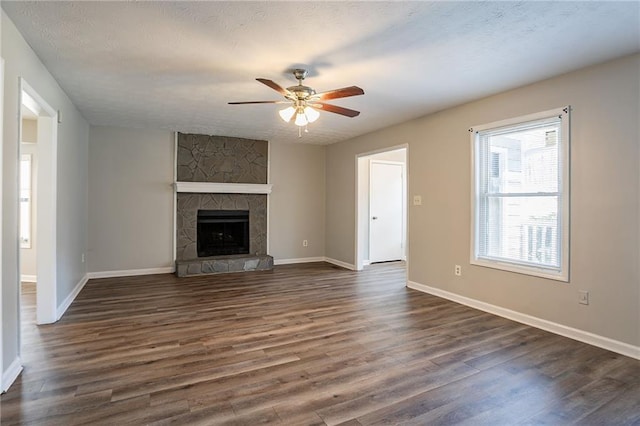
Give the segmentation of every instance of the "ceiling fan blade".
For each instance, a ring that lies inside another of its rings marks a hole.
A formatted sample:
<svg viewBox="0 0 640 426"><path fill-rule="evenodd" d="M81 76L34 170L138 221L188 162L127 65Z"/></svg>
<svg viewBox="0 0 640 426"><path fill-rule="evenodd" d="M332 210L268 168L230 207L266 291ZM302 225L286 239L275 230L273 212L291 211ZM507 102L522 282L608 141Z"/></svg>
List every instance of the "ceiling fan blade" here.
<svg viewBox="0 0 640 426"><path fill-rule="evenodd" d="M342 115L349 117L356 117L361 113L358 111L349 109L333 105L320 102L316 102L310 106L322 109L322 110Z"/></svg>
<svg viewBox="0 0 640 426"><path fill-rule="evenodd" d="M246 104L273 104L288 103L288 101L244 101L240 102L229 102L227 103L233 105Z"/></svg>
<svg viewBox="0 0 640 426"><path fill-rule="evenodd" d="M256 80L262 83L283 95L284 96L286 96L289 92L285 89L276 83L274 81L262 78L256 78Z"/></svg>
<svg viewBox="0 0 640 426"><path fill-rule="evenodd" d="M313 97L315 99L322 100L326 100L340 98L362 95L364 94L364 90L359 87L355 86L351 86L343 88L332 90L315 94Z"/></svg>

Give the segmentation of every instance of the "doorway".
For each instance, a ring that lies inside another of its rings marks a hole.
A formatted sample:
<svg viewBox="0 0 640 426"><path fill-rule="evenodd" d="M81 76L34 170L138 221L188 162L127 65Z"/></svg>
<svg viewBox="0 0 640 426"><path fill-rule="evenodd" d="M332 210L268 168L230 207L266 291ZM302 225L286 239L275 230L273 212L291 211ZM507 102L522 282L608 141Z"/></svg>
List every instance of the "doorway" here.
<svg viewBox="0 0 640 426"><path fill-rule="evenodd" d="M404 163L371 159L369 166L370 173L369 188L369 263L405 260L403 235L404 215Z"/></svg>
<svg viewBox="0 0 640 426"><path fill-rule="evenodd" d="M19 189L20 205L19 209L20 221L19 237L20 241L20 269L22 286L33 287L34 292L37 279L37 260L36 255L37 233L37 158L37 115L23 103L21 107L20 136L21 134L20 148Z"/></svg>
<svg viewBox="0 0 640 426"><path fill-rule="evenodd" d="M406 201L407 175L406 171L407 155L407 145L361 154L356 157L357 174L356 205L356 269L361 270L371 263L402 260L406 260L407 256L407 214Z"/></svg>
<svg viewBox="0 0 640 426"><path fill-rule="evenodd" d="M57 181L57 137L58 113L21 77L19 84L20 101L19 152L18 160L21 173L19 231L19 249L18 276L26 281L36 281L31 290L35 290L36 318L37 324L47 324L55 322L58 318L56 292L56 219Z"/></svg>

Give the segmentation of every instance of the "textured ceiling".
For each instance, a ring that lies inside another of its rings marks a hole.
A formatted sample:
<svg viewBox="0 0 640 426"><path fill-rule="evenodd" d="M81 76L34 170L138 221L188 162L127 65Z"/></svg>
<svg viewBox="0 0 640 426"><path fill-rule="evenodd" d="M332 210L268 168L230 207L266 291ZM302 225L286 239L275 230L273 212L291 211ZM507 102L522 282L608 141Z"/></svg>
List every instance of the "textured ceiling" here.
<svg viewBox="0 0 640 426"><path fill-rule="evenodd" d="M640 50L640 2L174 2L2 2L2 7L90 124L129 127L143 127L270 140L325 144L343 140L477 98ZM305 83L320 92L356 84L366 90L364 96L334 100L330 103L362 111L359 117L349 118L325 112L299 140L296 126L282 122L277 114L280 105L226 105L230 101L281 99L279 94L254 80L257 76L273 80L286 88L296 82L287 70L297 67L307 67L311 72Z"/></svg>

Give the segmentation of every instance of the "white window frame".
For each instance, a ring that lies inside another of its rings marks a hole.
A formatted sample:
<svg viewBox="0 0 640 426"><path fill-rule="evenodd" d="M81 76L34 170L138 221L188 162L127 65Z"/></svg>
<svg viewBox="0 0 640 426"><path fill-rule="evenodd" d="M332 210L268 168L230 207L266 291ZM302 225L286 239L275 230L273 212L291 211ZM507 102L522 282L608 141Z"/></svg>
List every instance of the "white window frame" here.
<svg viewBox="0 0 640 426"><path fill-rule="evenodd" d="M569 282L570 228L570 128L570 106L550 110L476 126L469 129L471 136L471 237L470 264L506 271L545 278L565 282ZM501 128L521 126L529 122L541 121L559 116L561 122L560 131L558 159L559 165L559 218L560 222L558 227L559 243L560 269L526 265L516 262L501 261L478 256L479 250L479 216L478 205L480 186L479 171L477 167L479 160L479 133L488 130L497 130Z"/></svg>

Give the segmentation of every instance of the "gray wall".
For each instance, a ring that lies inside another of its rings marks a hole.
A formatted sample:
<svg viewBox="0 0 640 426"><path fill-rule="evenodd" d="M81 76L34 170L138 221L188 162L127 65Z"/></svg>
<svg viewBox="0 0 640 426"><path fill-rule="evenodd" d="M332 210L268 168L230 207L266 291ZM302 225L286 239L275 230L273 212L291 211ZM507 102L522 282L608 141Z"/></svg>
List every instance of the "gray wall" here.
<svg viewBox="0 0 640 426"><path fill-rule="evenodd" d="M173 173L174 133L167 131L91 126L89 161L89 238L88 271L99 272L171 267L173 258ZM273 185L273 191L269 198L269 253L276 259L294 259L324 256L324 208L325 196L324 169L324 146L271 143L270 148L270 181ZM302 247L303 238L309 241L309 247Z"/></svg>
<svg viewBox="0 0 640 426"><path fill-rule="evenodd" d="M56 231L57 235L56 257L57 267L57 304L66 299L85 274L85 265L81 261L81 254L86 251L87 231L87 182L88 124L22 37L8 17L2 11L2 56L5 62L3 121L2 219L2 329L3 373L19 354L18 339L18 298L19 292L18 261L18 223L17 219L18 205L18 120L18 81L21 76L55 109L61 112L64 121L58 126L57 178L58 182Z"/></svg>
<svg viewBox="0 0 640 426"><path fill-rule="evenodd" d="M287 259L298 259L325 256L325 220L324 216L325 202L325 147L306 144L271 143L269 156L270 166L270 182L274 185L269 200L269 237L270 243L269 252L276 261ZM304 239L308 240L308 247L303 247L302 242Z"/></svg>
<svg viewBox="0 0 640 426"><path fill-rule="evenodd" d="M98 126L91 126L89 141L89 238L88 271L95 272L171 267L173 263L173 222L174 134L168 131L128 129Z"/></svg>
<svg viewBox="0 0 640 426"><path fill-rule="evenodd" d="M634 345L640 345L639 208L640 192L638 127L640 56L635 55L557 77L447 110L327 147L327 256L353 264L354 228L352 219L354 212L354 159L356 154L408 142L409 180L408 197L423 195L423 205L409 207L409 280ZM571 221L571 282L565 283L470 265L470 138L467 129L472 126L559 107L572 104ZM577 304L578 290L590 291L591 304L587 306ZM462 264L463 276L455 277L453 273L454 264Z"/></svg>

